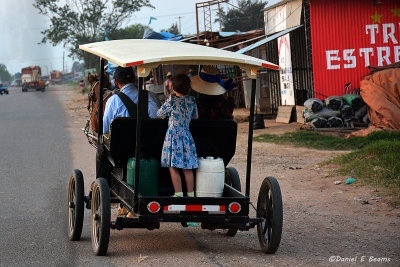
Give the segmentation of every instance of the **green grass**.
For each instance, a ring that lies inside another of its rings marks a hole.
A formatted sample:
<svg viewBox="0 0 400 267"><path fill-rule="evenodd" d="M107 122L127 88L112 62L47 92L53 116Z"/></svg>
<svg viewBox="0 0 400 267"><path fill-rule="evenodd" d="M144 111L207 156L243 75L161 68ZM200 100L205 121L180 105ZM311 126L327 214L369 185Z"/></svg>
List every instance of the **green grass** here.
<svg viewBox="0 0 400 267"><path fill-rule="evenodd" d="M79 88L80 86L80 82L78 81L71 81L66 84L69 86Z"/></svg>
<svg viewBox="0 0 400 267"><path fill-rule="evenodd" d="M324 164L334 164L339 166L334 175L343 175L355 178L362 184L367 184L380 187L390 194L400 200L400 131L384 131L374 132L365 137L356 137L347 139L343 138L323 135L315 132L306 132L300 131L278 135L264 135L254 138L255 141L264 142L271 142L281 144L291 144L296 146L300 146L325 150L350 150L350 153L336 157L323 163Z"/></svg>
<svg viewBox="0 0 400 267"><path fill-rule="evenodd" d="M286 133L282 135L277 135L265 134L254 138L254 141L263 142L270 142L280 144L291 144L297 146L312 148L323 150L351 150L358 149L362 148L371 143L380 140L384 140L391 141L400 140L400 131L382 131L374 132L365 137L355 137L347 139L346 138L323 135L316 132L306 131L299 131L295 132Z"/></svg>
<svg viewBox="0 0 400 267"><path fill-rule="evenodd" d="M363 184L367 184L380 187L385 188L393 195L400 199L400 140L393 141L385 140L379 140L367 145L363 148L352 152L348 154L336 157L326 162L326 164L332 163L338 165L339 169L335 172L340 175L350 175L355 178L356 178Z"/></svg>

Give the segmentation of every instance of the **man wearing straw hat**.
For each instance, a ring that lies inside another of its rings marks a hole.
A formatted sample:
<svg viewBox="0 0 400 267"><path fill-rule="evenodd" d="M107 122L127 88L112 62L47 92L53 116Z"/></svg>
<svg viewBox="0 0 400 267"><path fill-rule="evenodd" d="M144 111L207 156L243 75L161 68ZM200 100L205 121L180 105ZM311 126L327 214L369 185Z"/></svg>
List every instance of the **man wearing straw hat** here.
<svg viewBox="0 0 400 267"><path fill-rule="evenodd" d="M232 78L225 82L222 79L217 68L210 66L204 66L198 76L197 75L191 78L192 89L199 93L199 96L197 100L199 119L233 119L232 113L233 115L234 104L232 99L227 100L223 95L224 93L233 89L237 85L232 83Z"/></svg>

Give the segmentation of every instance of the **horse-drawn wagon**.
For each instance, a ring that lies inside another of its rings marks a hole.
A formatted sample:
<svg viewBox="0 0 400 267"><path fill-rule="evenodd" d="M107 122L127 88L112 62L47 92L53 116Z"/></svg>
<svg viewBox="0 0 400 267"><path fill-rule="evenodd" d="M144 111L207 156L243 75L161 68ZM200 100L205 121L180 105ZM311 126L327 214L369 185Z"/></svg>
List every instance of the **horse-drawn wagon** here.
<svg viewBox="0 0 400 267"><path fill-rule="evenodd" d="M88 195L84 195L84 184L82 172L75 169L70 177L68 193L68 232L70 240L79 240L81 235L85 207L91 209L91 239L95 255L103 255L107 252L110 233L110 229L145 228L149 230L158 229L161 223L177 222L186 227L188 222L199 222L203 229L226 229L229 236L235 235L238 230L246 231L256 227L261 248L266 253L275 253L279 246L281 237L283 217L281 192L277 180L270 176L265 178L260 187L256 209L250 199L250 186L253 128L257 68L279 69L276 65L263 60L227 51L185 43L155 40L117 40L83 45L79 48L100 57L100 68L104 69L106 59L122 67L137 66L138 84L139 92L137 110L137 118L116 118L111 122L109 136L102 135L102 109L98 109L98 129L97 144L104 144L108 153L108 158L113 167L109 177L97 177ZM218 121L206 120L192 120L190 127L198 152L198 156L208 156L222 158L225 170L225 180L222 197L170 197L173 190L170 176L167 168L159 168L157 195L141 195L141 160L135 160L134 177L138 177L132 186L127 183L127 163L130 158L140 159L144 157L160 158L162 145L167 127L167 120L148 118L144 78L148 76L152 69L161 64L204 65L237 65L252 79L252 87L248 137L246 177L245 189L243 194L238 171L233 167L227 166L234 155L236 147L237 125L233 120ZM119 203L132 213L135 217L119 216L111 222L110 203ZM100 92L98 106L103 107L103 91L105 80L101 72L100 79ZM250 218L249 214L251 207L256 210L256 216ZM212 149L202 149L211 145Z"/></svg>

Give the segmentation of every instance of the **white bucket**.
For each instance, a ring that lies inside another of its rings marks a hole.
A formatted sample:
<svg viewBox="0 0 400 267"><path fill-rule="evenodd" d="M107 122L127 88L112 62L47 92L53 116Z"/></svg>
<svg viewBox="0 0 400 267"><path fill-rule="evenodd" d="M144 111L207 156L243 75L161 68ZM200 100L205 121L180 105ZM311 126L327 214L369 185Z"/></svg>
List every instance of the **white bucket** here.
<svg viewBox="0 0 400 267"><path fill-rule="evenodd" d="M225 170L223 161L221 158L207 157L208 158L199 157L198 160L199 166L196 172L196 197L222 197L223 193L225 176Z"/></svg>

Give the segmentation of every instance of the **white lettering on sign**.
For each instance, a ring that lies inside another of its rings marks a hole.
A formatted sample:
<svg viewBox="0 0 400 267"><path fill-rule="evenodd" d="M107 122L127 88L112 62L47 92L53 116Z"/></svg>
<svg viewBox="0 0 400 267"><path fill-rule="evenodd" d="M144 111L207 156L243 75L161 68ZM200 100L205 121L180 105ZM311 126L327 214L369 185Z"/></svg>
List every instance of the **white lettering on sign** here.
<svg viewBox="0 0 400 267"><path fill-rule="evenodd" d="M360 54L360 58L361 57L363 53L364 54L365 66L366 67L370 66L369 56L370 52L372 57L373 55L374 57L373 48L360 48L359 50Z"/></svg>
<svg viewBox="0 0 400 267"><path fill-rule="evenodd" d="M398 42L395 37L394 34L395 30L395 26L394 23L389 23L385 24L382 24L383 30L383 41L384 43L388 43L388 40L390 36L392 42L395 44L399 43ZM390 32L388 32L388 28L390 28Z"/></svg>
<svg viewBox="0 0 400 267"><path fill-rule="evenodd" d="M327 65L327 69L340 69L340 64L333 65L332 62L333 61L338 61L342 60L338 57L339 51L340 50L328 50L326 51Z"/></svg>
<svg viewBox="0 0 400 267"><path fill-rule="evenodd" d="M395 62L400 62L400 46L394 46L394 58Z"/></svg>
<svg viewBox="0 0 400 267"><path fill-rule="evenodd" d="M356 66L356 57L352 55L355 50L356 49L347 49L343 50L343 58L347 63L344 64L344 68L355 68Z"/></svg>
<svg viewBox="0 0 400 267"><path fill-rule="evenodd" d="M361 57L364 57L365 67L372 65L381 66L391 63L390 56L394 55L394 62L400 62L400 46L393 46L400 42L400 23L398 23L399 28L397 32L397 24L393 23L384 23L382 24L375 24L365 25L365 33L371 37L369 37L371 45L376 44L373 47L367 47L355 49L331 50L326 50L326 60L327 70L349 69L357 67L357 59L362 61ZM376 45L377 38L383 38L379 41L389 45L382 47L377 47Z"/></svg>
<svg viewBox="0 0 400 267"><path fill-rule="evenodd" d="M380 25L376 24L372 24L370 25L366 25L366 34L368 34L368 30L369 30L371 35L370 39L371 37L371 42L369 43L374 44L375 44L375 29L377 34L378 32L379 34L379 30L378 26Z"/></svg>
<svg viewBox="0 0 400 267"><path fill-rule="evenodd" d="M387 61L386 62L386 64L391 64L390 59L389 61L390 53L390 47L377 47L378 61L378 66L383 66L383 60ZM383 55L383 52L385 52L385 55Z"/></svg>

